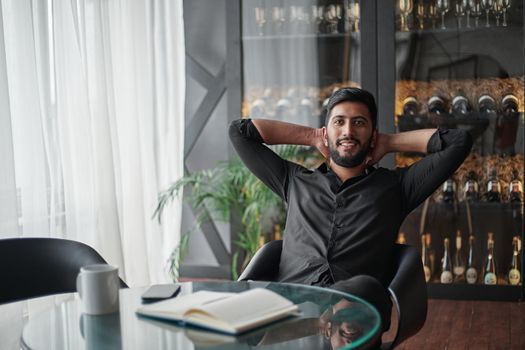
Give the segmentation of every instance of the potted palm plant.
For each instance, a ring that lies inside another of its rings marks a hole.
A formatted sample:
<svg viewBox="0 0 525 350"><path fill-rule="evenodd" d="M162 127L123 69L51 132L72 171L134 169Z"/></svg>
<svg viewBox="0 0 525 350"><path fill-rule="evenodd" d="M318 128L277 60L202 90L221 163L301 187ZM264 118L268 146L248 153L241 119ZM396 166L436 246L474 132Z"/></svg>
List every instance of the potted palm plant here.
<svg viewBox="0 0 525 350"><path fill-rule="evenodd" d="M275 227L279 231L284 227L285 217L285 203L249 171L239 159L235 159L219 162L215 168L193 172L188 174L176 181L168 188L159 194L157 207L153 216L160 220L162 213L173 199L180 194L185 187L190 188L190 194L187 198L197 213L195 224L191 230L182 234L180 243L173 251L168 262L168 268L173 279L177 281L180 263L184 258L190 234L206 220L229 221L233 214L240 218L240 223L238 239L234 243L237 247L232 256L232 279L237 279L238 274L247 264L253 255L265 240L272 239ZM320 153L304 147L289 145L281 145L274 148L281 157L306 165L313 165L321 159Z"/></svg>

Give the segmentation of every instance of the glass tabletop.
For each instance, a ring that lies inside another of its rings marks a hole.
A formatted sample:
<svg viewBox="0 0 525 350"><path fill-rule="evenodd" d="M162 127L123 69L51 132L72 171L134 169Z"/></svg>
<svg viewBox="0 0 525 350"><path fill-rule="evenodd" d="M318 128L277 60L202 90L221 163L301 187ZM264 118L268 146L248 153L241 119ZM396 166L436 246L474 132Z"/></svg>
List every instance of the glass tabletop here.
<svg viewBox="0 0 525 350"><path fill-rule="evenodd" d="M379 338L380 317L376 309L364 301L348 294L329 289L296 284L251 282L191 282L181 283L181 295L188 294L201 290L239 292L255 288L267 288L285 297L298 305L301 312L299 316L288 318L237 336L228 336L190 327L185 327L178 323L159 321L138 316L135 311L141 304L141 295L146 288L121 289L120 297L120 312L101 316L84 315L81 310L81 302L78 298L64 303L54 308L30 317L23 330L21 344L26 349L141 349L145 348L158 349L277 349L367 349Z"/></svg>

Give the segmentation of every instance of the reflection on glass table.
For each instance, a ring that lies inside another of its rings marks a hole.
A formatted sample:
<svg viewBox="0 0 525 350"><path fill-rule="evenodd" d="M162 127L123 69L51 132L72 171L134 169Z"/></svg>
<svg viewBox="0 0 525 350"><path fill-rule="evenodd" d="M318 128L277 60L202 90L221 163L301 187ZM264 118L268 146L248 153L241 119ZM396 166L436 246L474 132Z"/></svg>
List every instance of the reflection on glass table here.
<svg viewBox="0 0 525 350"><path fill-rule="evenodd" d="M287 349L366 349L376 342L380 334L379 329L380 320L378 312L367 303L350 295L329 289L291 284L260 282L201 282L197 283L183 283L181 294L188 294L201 290L210 290L224 292L239 292L254 288L267 288L287 298L299 306L301 312L300 316L288 318L237 336L231 336L191 327L175 322L163 322L137 316L135 312L140 305L140 296L145 288L121 289L120 302L120 312L102 316L92 316L81 313L80 301L76 299L62 304L50 310L31 316L24 328L21 342L24 349L141 349L145 348L158 349L244 349L257 347Z"/></svg>

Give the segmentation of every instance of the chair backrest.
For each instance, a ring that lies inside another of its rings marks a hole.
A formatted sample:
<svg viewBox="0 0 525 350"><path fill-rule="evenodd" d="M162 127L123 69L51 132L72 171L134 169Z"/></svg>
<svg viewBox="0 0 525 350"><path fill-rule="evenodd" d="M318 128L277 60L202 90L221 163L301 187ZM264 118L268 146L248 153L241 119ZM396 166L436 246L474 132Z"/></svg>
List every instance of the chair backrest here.
<svg viewBox="0 0 525 350"><path fill-rule="evenodd" d="M388 289L390 293L398 314L398 327L396 335L392 342L388 344L384 344L383 348L392 348L398 345L404 340L417 333L423 326L425 322L427 314L427 300L428 302L427 290L421 258L418 250L413 246L401 244L395 244L393 249L392 262L392 270L395 271L392 279L389 284Z"/></svg>
<svg viewBox="0 0 525 350"><path fill-rule="evenodd" d="M0 304L39 296L76 291L76 280L80 267L91 264L106 264L105 260L92 248L80 242L62 239L46 238L14 238L10 239L0 239ZM121 279L121 287L127 287L125 283Z"/></svg>
<svg viewBox="0 0 525 350"><path fill-rule="evenodd" d="M283 240L275 240L266 243L257 251L239 277L238 281L254 280L263 281L276 281L278 276Z"/></svg>

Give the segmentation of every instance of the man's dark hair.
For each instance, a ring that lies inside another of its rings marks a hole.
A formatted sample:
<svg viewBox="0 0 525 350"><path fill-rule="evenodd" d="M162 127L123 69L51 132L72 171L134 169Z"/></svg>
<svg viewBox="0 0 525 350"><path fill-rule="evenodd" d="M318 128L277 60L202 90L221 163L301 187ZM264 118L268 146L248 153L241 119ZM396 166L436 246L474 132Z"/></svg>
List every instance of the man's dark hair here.
<svg viewBox="0 0 525 350"><path fill-rule="evenodd" d="M333 108L338 104L344 102L359 102L364 104L368 108L372 122L374 130L377 126L377 107L373 95L369 92L365 90L359 88L349 87L344 87L334 92L331 96L326 106L325 119L325 126L328 123L330 114Z"/></svg>

